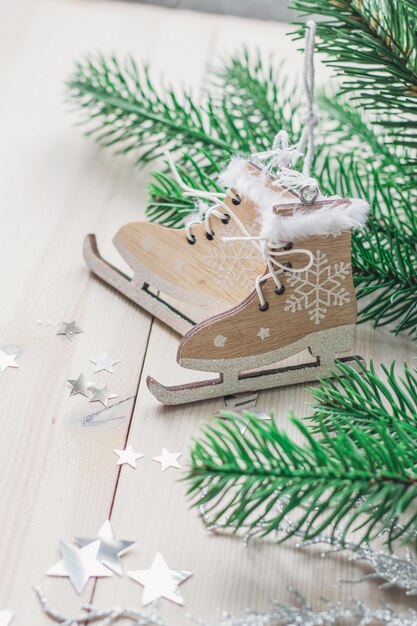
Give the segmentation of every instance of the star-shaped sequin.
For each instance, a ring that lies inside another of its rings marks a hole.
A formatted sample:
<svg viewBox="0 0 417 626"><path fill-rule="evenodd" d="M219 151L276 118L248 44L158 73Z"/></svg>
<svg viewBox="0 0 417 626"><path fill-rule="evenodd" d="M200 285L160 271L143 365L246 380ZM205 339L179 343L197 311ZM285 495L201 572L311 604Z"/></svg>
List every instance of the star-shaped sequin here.
<svg viewBox="0 0 417 626"><path fill-rule="evenodd" d="M72 387L70 392L70 396L81 394L88 398L88 389L92 386L92 382L87 382L83 373L81 373L77 379L67 379L67 381Z"/></svg>
<svg viewBox="0 0 417 626"><path fill-rule="evenodd" d="M136 461L144 457L144 455L140 453L135 452L130 444L123 450L115 449L114 448L114 452L119 456L118 460L116 464L117 466L127 464L131 466L132 468L136 469Z"/></svg>
<svg viewBox="0 0 417 626"><path fill-rule="evenodd" d="M185 581L192 576L192 572L187 570L171 570L161 554L157 553L149 570L142 570L128 571L127 575L144 587L142 605L144 606L160 598L165 598L170 601L180 605L184 605L184 600L178 588Z"/></svg>
<svg viewBox="0 0 417 626"><path fill-rule="evenodd" d="M1 610L0 613L0 626L9 626L14 617L14 611L8 609L6 610Z"/></svg>
<svg viewBox="0 0 417 626"><path fill-rule="evenodd" d="M68 339L72 340L75 335L84 332L79 326L78 328L77 321L75 320L69 323L67 322L60 322L60 326L61 326L60 330L55 334L59 335L65 335Z"/></svg>
<svg viewBox="0 0 417 626"><path fill-rule="evenodd" d="M101 542L98 540L78 549L65 542L60 542L60 548L62 556L62 560L57 563L47 571L47 576L64 577L68 577L77 593L81 594L85 588L90 577L108 577L113 575L109 569L99 562L98 558Z"/></svg>
<svg viewBox="0 0 417 626"><path fill-rule="evenodd" d="M113 532L110 521L107 520L94 538L82 537L75 538L76 543L82 547L90 544L97 540L101 542L97 558L101 563L118 575L123 575L123 571L120 556L126 552L126 551L137 542L132 541L116 539Z"/></svg>
<svg viewBox="0 0 417 626"><path fill-rule="evenodd" d="M259 332L257 334L258 338L259 336L261 340L262 341L267 338L270 337L270 329L268 328L260 328Z"/></svg>
<svg viewBox="0 0 417 626"><path fill-rule="evenodd" d="M19 368L19 364L14 360L18 357L18 353L10 354L7 353L2 350L0 350L0 373L2 373L8 368Z"/></svg>
<svg viewBox="0 0 417 626"><path fill-rule="evenodd" d="M181 452L174 453L170 453L167 449L163 448L160 456L153 457L153 460L161 464L161 471L165 471L167 468L171 467L178 468L182 468L177 459L181 456Z"/></svg>
<svg viewBox="0 0 417 626"><path fill-rule="evenodd" d="M118 397L118 394L114 394L109 391L109 386L107 385L102 388L91 387L93 394L94 395L90 398L90 402L98 401L102 403L107 408L109 400L113 399Z"/></svg>
<svg viewBox="0 0 417 626"><path fill-rule="evenodd" d="M105 351L97 360L93 359L89 360L96 365L95 372L96 373L104 370L110 373L114 373L113 366L119 363L119 360L113 360Z"/></svg>

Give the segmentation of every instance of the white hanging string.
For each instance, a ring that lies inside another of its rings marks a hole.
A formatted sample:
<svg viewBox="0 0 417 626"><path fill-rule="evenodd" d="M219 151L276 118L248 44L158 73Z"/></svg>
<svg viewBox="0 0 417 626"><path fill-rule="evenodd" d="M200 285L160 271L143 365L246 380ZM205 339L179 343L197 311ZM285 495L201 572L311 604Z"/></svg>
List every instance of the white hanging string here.
<svg viewBox="0 0 417 626"><path fill-rule="evenodd" d="M314 98L315 78L314 55L316 27L316 23L310 19L307 23L305 42L303 77L304 90L306 99L306 111L302 118L303 128L300 139L297 144L291 146L287 132L281 129L276 135L271 150L253 154L251 158L256 162L259 161L263 163L262 174L266 175L274 171L276 185L281 185L299 193L302 201L308 205L316 200L319 192L317 181L311 177L311 167L314 156L314 130L318 123L318 118L314 110ZM294 169L297 161L304 156L303 170L299 172Z"/></svg>
<svg viewBox="0 0 417 626"><path fill-rule="evenodd" d="M303 79L307 103L307 110L303 119L304 125L299 142L295 146L290 146L288 134L281 129L275 137L271 150L251 155L253 160L263 163L261 178L265 178L274 172L274 183L299 192L301 201L308 205L315 201L319 193L317 182L310 177L311 164L314 154L314 129L318 122L317 117L314 112L314 48L316 25L314 21L309 21L307 25ZM314 258L310 250L302 248L290 250L282 250L284 242L272 242L260 237L252 236L238 217L224 201L227 195L234 197L230 189L224 193L191 188L181 177L169 152L165 154L174 177L183 192L183 197L192 197L201 201L208 200L213 204L205 210L204 220L207 237L212 239L214 235L210 222L213 216L221 220L232 218L242 232L242 237L223 237L223 241L249 241L255 245L265 261L269 271L257 277L255 287L259 300L261 310L266 310L267 306L261 287L264 282L272 277L278 293L282 293L283 286L277 275L283 272L297 273L307 271L312 265ZM304 254L310 259L303 268L294 268L279 261L279 257L290 254ZM193 226L201 223L202 219L192 219L185 226L186 239L191 243L196 243L192 231ZM305 153L302 173L294 169L297 162ZM224 213L218 209L224 209Z"/></svg>

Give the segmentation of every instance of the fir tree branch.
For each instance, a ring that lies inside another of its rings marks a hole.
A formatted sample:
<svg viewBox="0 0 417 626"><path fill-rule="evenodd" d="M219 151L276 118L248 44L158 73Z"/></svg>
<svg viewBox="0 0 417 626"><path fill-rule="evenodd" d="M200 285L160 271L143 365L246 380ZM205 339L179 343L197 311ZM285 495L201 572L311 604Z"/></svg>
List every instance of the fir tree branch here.
<svg viewBox="0 0 417 626"><path fill-rule="evenodd" d="M384 531L388 545L400 538L409 538L408 530L417 526L417 512L414 503L417 496L417 456L415 442L417 431L416 424L402 419L393 420L389 432L383 419L373 424L372 431L355 424L348 430L333 422L330 430L319 412L311 417L317 437L313 437L313 428L294 418L290 420L299 432L296 440L277 427L275 420L263 421L247 412L243 417L231 412L224 412L227 421L217 420L205 429L202 435L195 443L191 453L191 467L185 479L189 484L189 492L195 504L202 505L215 522L221 520L224 525L236 529L245 525L265 536L282 529L282 524L290 514L294 520L286 533L284 539L301 531L307 541L325 532L342 532L342 542L350 530L360 532L360 541L369 542ZM243 436L239 427L241 419L250 422ZM351 389L348 383L344 390L348 397ZM372 391L365 388L362 392L367 396ZM343 388L345 378L338 381ZM406 517L405 525L398 524ZM304 441L298 443L300 435Z"/></svg>
<svg viewBox="0 0 417 626"><path fill-rule="evenodd" d="M94 136L96 141L105 147L117 147L117 154L134 152L136 164L144 164L159 157L167 150L174 152L192 151L196 148L210 149L212 154L223 160L230 154L240 149L238 134L232 124L224 125L219 124L210 100L205 107L198 106L189 93L185 92L179 97L172 89L162 88L159 93L153 83L147 66L139 68L132 58L127 58L123 64L114 56L108 57L99 55L88 57L77 65L71 78L67 81L68 99L83 113L82 122L88 125L87 135Z"/></svg>
<svg viewBox="0 0 417 626"><path fill-rule="evenodd" d="M335 69L337 74L343 78L342 90L352 98L360 99L360 106L385 115L384 127L392 131L392 140L403 147L417 148L417 117L416 113L417 91L417 49L415 37L415 26L417 18L417 7L414 1L402 2L387 0L304 0L294 0L292 7L303 14L321 14L325 19L317 24L317 33L320 39L318 50L327 54L327 63Z"/></svg>
<svg viewBox="0 0 417 626"><path fill-rule="evenodd" d="M318 388L311 389L314 398L312 424L318 421L325 423L327 428L341 428L350 433L352 427L357 426L372 433L375 424L382 425L394 436L397 422L408 424L417 429L417 372L415 368L411 369L405 364L403 376L399 376L394 363L388 368L382 365L382 376L378 375L372 362L368 368L359 373L347 365L340 363L332 378L325 379Z"/></svg>
<svg viewBox="0 0 417 626"><path fill-rule="evenodd" d="M270 59L266 62L262 60L259 52L251 53L245 47L241 52L212 66L210 70L210 95L215 105L223 106L227 103L229 113L235 120L236 125L244 128L249 140L247 153L270 149L276 134L279 130L286 130L295 142L300 132L300 109L301 105L298 91L288 78L281 67L277 68Z"/></svg>

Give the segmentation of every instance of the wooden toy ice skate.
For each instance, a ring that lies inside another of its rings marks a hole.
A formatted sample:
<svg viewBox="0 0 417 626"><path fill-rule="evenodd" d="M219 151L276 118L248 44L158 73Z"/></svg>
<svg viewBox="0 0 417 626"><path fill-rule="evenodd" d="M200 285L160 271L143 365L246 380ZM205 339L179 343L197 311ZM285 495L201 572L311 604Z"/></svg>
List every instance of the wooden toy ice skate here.
<svg viewBox="0 0 417 626"><path fill-rule="evenodd" d="M164 404L176 404L314 380L328 374L337 354L351 350L354 341L357 310L351 263L351 228L364 225L369 207L364 201L321 197L310 204L290 203L271 206L269 213L263 216L265 272L257 278L253 292L238 305L197 325L182 338L176 358L181 366L191 369L220 373L220 378L167 388L149 376L147 381L149 388L155 397ZM305 349L309 350L316 361L292 367L264 369ZM352 356L344 359L357 363ZM283 241L292 243L283 247Z"/></svg>
<svg viewBox="0 0 417 626"><path fill-rule="evenodd" d="M84 244L84 256L87 264L93 273L183 336L200 319L191 319L186 306L180 307L181 303L201 305L201 319L206 319L239 303L250 293L256 276L263 271L264 261L257 245L246 236L256 235L259 229L260 206L258 201L259 189L264 193L267 188L269 196L277 202L295 197L292 193L277 185L273 185L274 179L269 175L260 178L260 170L248 160L234 158L226 171L223 182L228 191L224 194L216 194L192 189L186 186L173 169L186 195L210 201L213 205L207 208L204 218L189 222L185 228L174 229L147 222L138 222L125 225L116 234L113 241L121 255L135 273L132 279L108 263L99 255L95 235L87 235ZM231 171L243 168L245 175L233 176L233 188L229 185ZM246 237L224 243L224 237L240 237ZM175 298L175 307L170 301Z"/></svg>

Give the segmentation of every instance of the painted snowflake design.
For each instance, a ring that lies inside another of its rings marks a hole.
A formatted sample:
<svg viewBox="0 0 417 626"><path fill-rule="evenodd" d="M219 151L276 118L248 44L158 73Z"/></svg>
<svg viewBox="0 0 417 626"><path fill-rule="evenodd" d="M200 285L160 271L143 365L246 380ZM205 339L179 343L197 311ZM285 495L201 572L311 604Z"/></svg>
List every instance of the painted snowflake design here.
<svg viewBox="0 0 417 626"><path fill-rule="evenodd" d="M328 262L326 254L318 249L312 265L307 271L299 273L290 273L286 275L288 284L294 287L294 291L285 303L285 311L295 312L303 310L307 311L311 321L318 325L326 316L329 306L341 306L350 302L349 292L341 283L350 273L352 264L343 262L332 264Z"/></svg>
<svg viewBox="0 0 417 626"><path fill-rule="evenodd" d="M205 256L204 261L208 266L218 270L218 280L221 288L226 291L230 289L236 283L243 285L246 289L250 290L254 285L253 275L249 274L248 270L255 262L248 263L244 261L252 260L257 253L257 249L252 242L242 241L231 241L221 244L223 245L210 246L210 252ZM228 231L229 236L239 236L243 234L232 226Z"/></svg>

